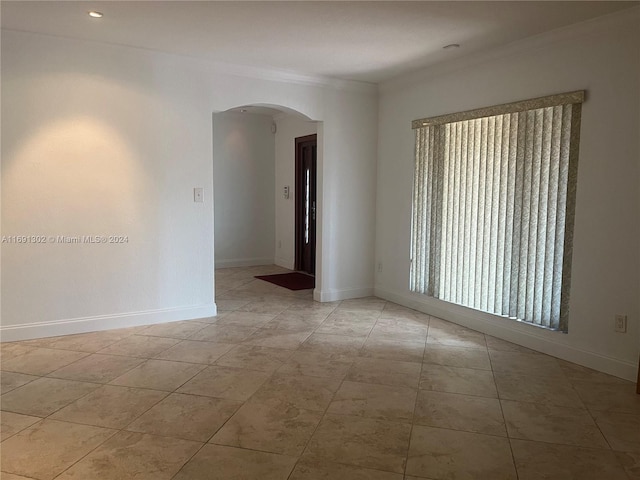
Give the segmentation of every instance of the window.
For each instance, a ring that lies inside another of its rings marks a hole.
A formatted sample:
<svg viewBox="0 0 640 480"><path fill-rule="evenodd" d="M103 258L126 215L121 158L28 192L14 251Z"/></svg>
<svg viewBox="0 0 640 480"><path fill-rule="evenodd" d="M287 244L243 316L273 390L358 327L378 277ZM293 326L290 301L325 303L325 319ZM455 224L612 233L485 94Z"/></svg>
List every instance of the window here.
<svg viewBox="0 0 640 480"><path fill-rule="evenodd" d="M568 311L580 120L584 91L579 91L465 112L413 121L416 137L416 160L413 198L410 290L449 302L564 332L568 329Z"/></svg>

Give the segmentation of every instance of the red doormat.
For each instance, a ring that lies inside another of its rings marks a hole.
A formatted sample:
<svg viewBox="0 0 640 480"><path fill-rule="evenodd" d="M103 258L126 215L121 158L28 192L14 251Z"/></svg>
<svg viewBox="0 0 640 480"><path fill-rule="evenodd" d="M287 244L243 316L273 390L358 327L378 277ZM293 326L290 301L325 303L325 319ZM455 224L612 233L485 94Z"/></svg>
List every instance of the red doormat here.
<svg viewBox="0 0 640 480"><path fill-rule="evenodd" d="M311 289L315 287L315 277L301 273L294 272L294 273L277 274L271 275L256 276L254 277L277 285L292 290L298 290Z"/></svg>

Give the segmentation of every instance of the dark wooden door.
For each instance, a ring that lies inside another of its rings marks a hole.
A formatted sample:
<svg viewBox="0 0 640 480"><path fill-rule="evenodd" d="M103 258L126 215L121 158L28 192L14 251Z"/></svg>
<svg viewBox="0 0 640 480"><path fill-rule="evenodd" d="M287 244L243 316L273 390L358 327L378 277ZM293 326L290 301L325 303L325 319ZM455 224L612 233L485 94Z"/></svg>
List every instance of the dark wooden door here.
<svg viewBox="0 0 640 480"><path fill-rule="evenodd" d="M317 149L317 138L315 134L295 139L296 156L296 269L303 272L313 275L315 274L316 248L316 214L317 210L316 195Z"/></svg>

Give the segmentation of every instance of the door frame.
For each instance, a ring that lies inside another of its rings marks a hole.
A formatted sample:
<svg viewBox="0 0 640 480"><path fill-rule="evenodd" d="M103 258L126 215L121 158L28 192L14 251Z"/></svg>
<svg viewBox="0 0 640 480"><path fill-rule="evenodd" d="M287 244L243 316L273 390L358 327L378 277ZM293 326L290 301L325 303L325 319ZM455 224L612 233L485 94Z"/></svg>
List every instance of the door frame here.
<svg viewBox="0 0 640 480"><path fill-rule="evenodd" d="M303 197L303 187L301 179L301 163L302 161L301 148L304 143L315 142L316 148L316 160L314 166L314 174L313 176L315 184L313 188L316 198L316 217L314 220L313 237L313 252L314 276L317 269L317 208L318 204L317 197L317 178L318 172L317 163L317 133L295 138L295 215L294 219L295 241L295 262L294 269L301 270L303 263L302 261L303 249L301 237L301 227L304 222L303 212L300 207Z"/></svg>

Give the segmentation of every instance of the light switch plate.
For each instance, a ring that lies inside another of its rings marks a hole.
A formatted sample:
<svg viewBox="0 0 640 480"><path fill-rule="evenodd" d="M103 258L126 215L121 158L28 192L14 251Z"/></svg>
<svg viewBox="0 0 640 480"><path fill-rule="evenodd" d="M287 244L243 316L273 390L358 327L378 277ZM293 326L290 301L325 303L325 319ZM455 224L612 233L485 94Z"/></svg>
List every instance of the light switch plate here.
<svg viewBox="0 0 640 480"><path fill-rule="evenodd" d="M626 333L627 329L627 316L625 315L617 314L615 317L615 323L614 330L617 332L622 333Z"/></svg>
<svg viewBox="0 0 640 480"><path fill-rule="evenodd" d="M194 202L199 203L203 203L204 200L203 195L203 188L201 187L195 187L194 190Z"/></svg>

